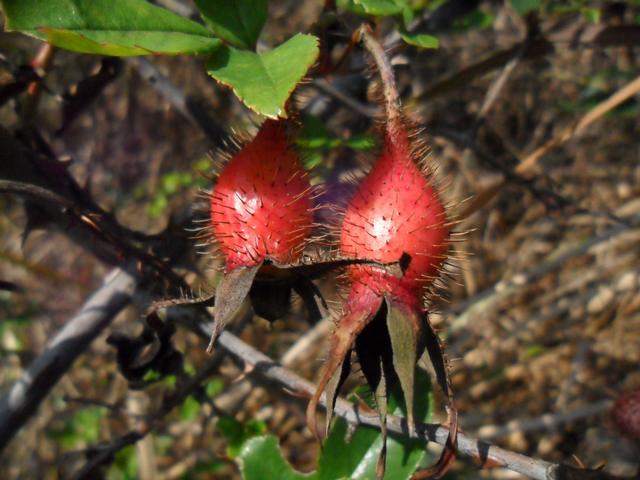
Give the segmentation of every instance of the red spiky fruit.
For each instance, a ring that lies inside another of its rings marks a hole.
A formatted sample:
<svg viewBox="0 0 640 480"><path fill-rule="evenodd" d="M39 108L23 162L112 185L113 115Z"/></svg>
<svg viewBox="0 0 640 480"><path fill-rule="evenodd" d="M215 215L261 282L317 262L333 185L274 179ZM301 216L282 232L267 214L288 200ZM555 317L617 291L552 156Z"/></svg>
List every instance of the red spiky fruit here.
<svg viewBox="0 0 640 480"><path fill-rule="evenodd" d="M385 111L382 152L372 170L360 185L345 211L340 234L340 251L343 257L380 262L352 264L347 267L347 277L350 282L348 297L330 340L330 351L315 392L307 406L307 421L312 430L319 438L316 409L324 393L327 410L325 429L329 426L338 392L349 373L351 352L357 353L362 372L373 393L379 415L383 442L376 469L376 478L383 479L385 470L387 399L391 393L400 391L405 403L408 427L411 432L415 427L413 406L416 362L426 348L434 366L438 383L447 398L449 433L445 448L436 464L417 473L415 478L439 477L445 474L455 457L457 428L457 415L450 386L447 363L437 336L430 325L423 298L437 277L445 261L449 242L449 231L444 207L432 182L431 173L421 165L423 150L415 132L402 110L391 66L381 46L366 25L359 32L380 73L385 101ZM399 277L381 265L400 261L406 269ZM408 267L403 260L407 254L409 259Z"/></svg>
<svg viewBox="0 0 640 480"><path fill-rule="evenodd" d="M242 266L247 267L255 266L267 260L284 265L293 263L299 259L311 230L312 219L310 187L309 180L295 152L288 142L285 124L281 121L266 120L255 138L232 157L221 172L211 196L211 226L219 248L226 261L225 270L228 272Z"/></svg>
<svg viewBox="0 0 640 480"><path fill-rule="evenodd" d="M366 308L367 304L384 295L389 295L394 301L414 309L422 307L422 295L437 276L447 253L449 232L446 225L445 210L427 174L417 164L407 131L401 124L395 125L389 124L385 134L383 150L376 164L360 186L345 212L340 241L340 248L343 255L356 258L366 258L384 263L398 260L404 252L411 256L410 264L403 277L399 278L381 268L370 265L353 265L348 268L348 277L352 285L347 305L349 309Z"/></svg>
<svg viewBox="0 0 640 480"><path fill-rule="evenodd" d="M635 390L622 395L617 399L611 411L612 418L615 424L622 434L640 443L640 390Z"/></svg>

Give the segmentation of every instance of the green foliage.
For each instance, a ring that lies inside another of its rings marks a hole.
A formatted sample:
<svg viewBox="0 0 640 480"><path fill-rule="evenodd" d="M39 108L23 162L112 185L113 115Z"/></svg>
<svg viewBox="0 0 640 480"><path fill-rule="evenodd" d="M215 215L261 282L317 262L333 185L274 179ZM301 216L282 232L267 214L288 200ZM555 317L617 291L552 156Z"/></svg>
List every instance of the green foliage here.
<svg viewBox="0 0 640 480"><path fill-rule="evenodd" d="M259 114L273 118L286 116L285 103L295 87L318 57L318 39L311 35L298 34L272 51L259 54L255 53L256 43L267 17L267 0L241 0L230 2L222 0L200 0L196 2L210 30L199 24L143 0L0 0L7 19L7 28L34 36L61 48L83 53L117 56L160 54L183 54L212 53L208 63L208 72L215 79L231 88L247 106ZM166 205L166 198L160 197L152 215L156 216ZM241 49L223 45L221 39Z"/></svg>
<svg viewBox="0 0 640 480"><path fill-rule="evenodd" d="M178 171L174 171L166 174L161 177L158 187L148 208L148 213L151 218L158 218L164 214L169 204L171 197L188 189L196 187L206 187L205 180L199 176L188 172ZM143 194L140 190L139 194ZM207 165L210 163L207 160Z"/></svg>
<svg viewBox="0 0 640 480"><path fill-rule="evenodd" d="M11 350L20 351L25 348L24 338L26 338L31 318L28 313L18 316L14 315L1 321L0 322L0 339L3 349L7 347L4 343L6 338L11 338Z"/></svg>
<svg viewBox="0 0 640 480"><path fill-rule="evenodd" d="M338 138L331 135L319 118L307 115L302 118L302 127L296 139L296 144L302 151L305 168L310 169L314 168L322 162L323 154L328 151L336 148L345 147L360 151L369 150L375 147L375 138L369 135L355 135L346 139Z"/></svg>
<svg viewBox="0 0 640 480"><path fill-rule="evenodd" d="M205 390L206 394L209 398L213 398L224 390L225 386L224 382L217 378L215 378L210 381L206 383Z"/></svg>
<svg viewBox="0 0 640 480"><path fill-rule="evenodd" d="M196 418L200 411L200 403L192 396L188 396L183 402L180 408L180 416L181 420L186 421L190 421Z"/></svg>
<svg viewBox="0 0 640 480"><path fill-rule="evenodd" d="M455 20L453 23L452 28L458 31L481 30L492 27L495 18L494 14L477 9L470 12L464 16Z"/></svg>
<svg viewBox="0 0 640 480"><path fill-rule="evenodd" d="M136 449L134 445L130 445L121 450L116 453L114 461L107 472L106 477L107 480L136 480L138 477L138 462L136 453Z"/></svg>
<svg viewBox="0 0 640 480"><path fill-rule="evenodd" d="M223 40L235 46L246 49L255 50L257 41L267 17L268 9L268 0L236 0L232 1L224 0L194 0L202 16L214 33Z"/></svg>
<svg viewBox="0 0 640 480"><path fill-rule="evenodd" d="M101 422L108 409L98 406L84 408L79 410L70 418L64 421L62 425L57 428L53 429L49 435L59 444L64 448L75 448L81 446L95 443L100 440Z"/></svg>
<svg viewBox="0 0 640 480"><path fill-rule="evenodd" d="M390 16L400 14L408 7L408 2L405 0L353 0L354 5L360 5L367 14L375 16Z"/></svg>
<svg viewBox="0 0 640 480"><path fill-rule="evenodd" d="M268 479L290 480L313 479L318 478L313 474L306 475L293 470L283 457L278 445L278 441L276 437L272 436L262 436L249 439L241 448L238 459L244 480L257 480Z"/></svg>
<svg viewBox="0 0 640 480"><path fill-rule="evenodd" d="M213 52L207 64L207 72L219 82L231 87L235 93L248 107L256 112L271 118L286 117L284 106L292 91L318 57L318 39L312 35L298 34L272 50L261 54L229 47L223 47Z"/></svg>
<svg viewBox="0 0 640 480"><path fill-rule="evenodd" d="M376 463L382 447L382 436L378 430L367 427L359 427L349 437L347 422L341 418L337 418L325 442L318 461L318 470L309 474L303 474L294 470L285 460L278 446L278 439L273 436L263 436L251 438L245 442L239 453L238 460L244 480L256 480L264 478L323 480L347 479L360 480L375 478ZM387 444L387 466L385 480L409 480L412 475L427 459L424 442L408 439L403 436L390 435ZM433 411L433 400L428 375L419 368L416 373L416 383L415 388L419 399L416 411L416 421L429 422ZM390 410L395 414L401 414L407 411L399 398L402 398L401 392L394 392L389 399Z"/></svg>
<svg viewBox="0 0 640 480"><path fill-rule="evenodd" d="M541 0L511 0L511 3L514 9L521 15L525 15L528 13L539 9L541 5Z"/></svg>
<svg viewBox="0 0 640 480"><path fill-rule="evenodd" d="M400 34L403 40L408 44L415 46L419 48L430 49L437 49L439 46L439 40L437 37L427 34L412 33L402 30L401 29Z"/></svg>
<svg viewBox="0 0 640 480"><path fill-rule="evenodd" d="M231 458L236 458L239 454L244 443L249 439L262 434L266 431L266 425L264 422L253 420L243 423L239 422L232 417L227 416L219 418L215 428L228 439L227 456ZM265 478L279 478L277 477L262 477Z"/></svg>
<svg viewBox="0 0 640 480"><path fill-rule="evenodd" d="M205 27L142 0L0 0L7 19L7 28L29 34L59 47L83 53L119 56L159 54L197 53L212 51L221 43Z"/></svg>
<svg viewBox="0 0 640 480"><path fill-rule="evenodd" d="M559 110L570 113L584 113L594 108L601 102L610 96L618 89L621 84L632 81L634 77L633 72L624 70L614 69L602 69L582 81L582 88L578 95L574 98L559 98L554 104ZM634 98L630 98L605 115L610 118L629 118L637 116L640 110L640 102Z"/></svg>
<svg viewBox="0 0 640 480"><path fill-rule="evenodd" d="M396 17L402 26L398 29L401 37L407 44L420 48L433 49L439 47L439 41L437 37L428 34L412 33L406 30L413 20L416 12L425 9L424 2L412 2L408 0L338 0L337 4L340 8L364 17L371 16L378 17L391 16Z"/></svg>
<svg viewBox="0 0 640 480"><path fill-rule="evenodd" d="M347 423L338 417L329 436L325 442L319 461L319 479L328 480L342 477L362 480L374 478L377 460L382 447L382 437L378 431L365 427L358 428L349 441L346 441ZM405 437L391 434L387 441L386 480L400 480L409 479L416 470L427 458L424 442L409 439ZM429 377L422 369L417 369L415 381L416 403L416 421L429 422L433 412L433 397ZM393 391L389 398L389 411L396 415L407 414L401 391Z"/></svg>

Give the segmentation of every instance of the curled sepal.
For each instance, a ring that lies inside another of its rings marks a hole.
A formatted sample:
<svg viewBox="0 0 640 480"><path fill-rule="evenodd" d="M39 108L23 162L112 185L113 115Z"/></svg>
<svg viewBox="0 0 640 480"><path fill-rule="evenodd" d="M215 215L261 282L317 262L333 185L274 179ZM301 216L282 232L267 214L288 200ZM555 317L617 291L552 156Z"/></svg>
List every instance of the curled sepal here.
<svg viewBox="0 0 640 480"><path fill-rule="evenodd" d="M306 413L308 426L316 438L320 439L317 415L317 408L323 393L327 392L326 404L329 419L331 416L339 385L339 379L336 386L329 391L326 387L336 382L335 375L341 375L345 359L350 353L356 338L359 334L375 315L380 307L381 299L368 308L353 310L340 318L330 340L330 347L327 359L323 367L322 374L315 391L309 402Z"/></svg>
<svg viewBox="0 0 640 480"><path fill-rule="evenodd" d="M387 445L387 427L386 423L388 407L388 399L389 389L398 383L397 376L393 370L391 344L386 323L386 308L380 308L373 319L356 339L355 347L363 374L374 395L375 404L380 420L382 447L376 465L376 479L383 479L385 470Z"/></svg>
<svg viewBox="0 0 640 480"><path fill-rule="evenodd" d="M412 435L415 431L414 406L415 376L416 363L424 347L424 326L421 316L412 310L385 297L387 312L386 322L391 345L393 369L398 378L406 406L407 421L408 429Z"/></svg>
<svg viewBox="0 0 640 480"><path fill-rule="evenodd" d="M382 363L383 361L381 356L380 372L381 373L379 382L374 392L376 405L380 420L382 447L380 451L376 466L376 480L382 480L384 477L386 465L387 441L387 424L388 402L388 397L387 384L384 367Z"/></svg>
<svg viewBox="0 0 640 480"><path fill-rule="evenodd" d="M340 388L349 375L351 366L350 355L350 351L347 352L340 368L335 371L327 383L325 390L327 408L326 408L325 431L325 438L328 437L336 399Z"/></svg>
<svg viewBox="0 0 640 480"><path fill-rule="evenodd" d="M426 347L436 375L437 381L446 398L447 404L447 422L449 429L449 434L440 458L433 466L421 470L415 473L413 477L414 480L433 478L440 478L445 475L456 457L458 425L458 413L454 403L448 367L448 360L444 353L438 336L429 322L426 313L424 317Z"/></svg>
<svg viewBox="0 0 640 480"><path fill-rule="evenodd" d="M225 273L217 287L215 292L214 315L214 322L210 342L207 348L207 352L212 353L215 342L226 324L235 316L249 292L253 283L255 277L262 264L249 267L240 267Z"/></svg>

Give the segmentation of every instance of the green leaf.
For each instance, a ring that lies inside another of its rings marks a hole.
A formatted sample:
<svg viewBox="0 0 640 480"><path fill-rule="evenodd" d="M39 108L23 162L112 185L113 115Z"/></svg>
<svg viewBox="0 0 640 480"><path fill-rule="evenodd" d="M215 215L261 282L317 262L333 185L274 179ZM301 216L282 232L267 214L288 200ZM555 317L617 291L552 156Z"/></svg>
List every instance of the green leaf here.
<svg viewBox="0 0 640 480"><path fill-rule="evenodd" d="M424 464L427 456L426 446L423 441L410 439L406 437L390 433L387 441L386 468L385 480L406 480L410 479L419 466ZM424 400L416 404L416 420L420 422L430 422L434 407L434 401L429 377L425 371L420 368L416 369L415 390L419 398ZM382 448L382 437L378 435L366 455L364 455L350 478L363 480L375 477L376 467L378 456ZM395 415L406 413L401 393L395 391L389 399L389 409Z"/></svg>
<svg viewBox="0 0 640 480"><path fill-rule="evenodd" d="M357 5L361 5L367 14L375 16L388 16L402 14L407 6L407 0L352 0Z"/></svg>
<svg viewBox="0 0 640 480"><path fill-rule="evenodd" d="M462 31L475 30L482 30L492 26L495 18L493 14L489 12L485 12L479 9L477 9L468 13L462 17L455 20L452 25L452 30Z"/></svg>
<svg viewBox="0 0 640 480"><path fill-rule="evenodd" d="M511 0L511 4L518 14L522 15L526 15L528 13L532 11L538 10L541 6L541 0Z"/></svg>
<svg viewBox="0 0 640 480"><path fill-rule="evenodd" d="M291 93L310 67L316 60L319 54L318 39L313 35L298 34L271 51L259 54L227 47L220 48L214 51L207 64L208 73L218 81L231 87L239 98L252 110L269 118L286 117L285 104Z"/></svg>
<svg viewBox="0 0 640 480"><path fill-rule="evenodd" d="M59 428L54 428L49 435L58 443L67 448L76 447L82 444L86 445L96 443L100 438L101 422L107 411L105 407L95 406L80 409Z"/></svg>
<svg viewBox="0 0 640 480"><path fill-rule="evenodd" d="M208 73L218 81L232 88L236 95L253 111L270 118L287 117L284 106L291 93L318 56L318 39L312 35L306 35L299 33L271 51L259 54L228 47L220 48L214 52L207 64Z"/></svg>
<svg viewBox="0 0 640 480"><path fill-rule="evenodd" d="M368 427L358 427L347 441L347 423L342 418L338 418L324 444L318 463L318 480L334 480L339 478L362 479L375 478L376 463L382 447L382 438L379 431ZM421 464L423 464L427 455L424 442L390 434L387 442L386 469L385 480L408 480ZM415 383L416 396L420 401L416 402L416 421L429 422L432 416L434 403L429 376L423 369L417 369ZM401 392L394 390L389 399L389 410L398 415L406 412Z"/></svg>
<svg viewBox="0 0 640 480"><path fill-rule="evenodd" d="M240 453L245 442L252 438L263 434L266 430L266 426L264 422L253 420L247 422L243 425L232 417L226 416L220 418L216 424L216 428L220 433L226 437L228 441L227 454L230 458L236 458Z"/></svg>
<svg viewBox="0 0 640 480"><path fill-rule="evenodd" d="M221 43L204 26L142 0L0 0L7 19L7 30L21 31L62 48L83 53L120 56L159 54L197 53L214 51Z"/></svg>
<svg viewBox="0 0 640 480"><path fill-rule="evenodd" d="M363 458L380 435L379 431L375 429L367 427L358 427L351 437L348 442L344 439L347 437L348 427L347 422L341 418L337 418L331 431L324 443L318 462L317 480L334 480L340 478L349 478Z"/></svg>
<svg viewBox="0 0 640 480"><path fill-rule="evenodd" d="M296 139L296 143L300 148L305 150L307 155L314 158L322 151L328 150L341 147L347 147L356 150L369 150L375 147L375 138L370 135L355 135L347 139L339 138L331 135L319 118L307 115L302 118L302 127Z"/></svg>
<svg viewBox="0 0 640 480"><path fill-rule="evenodd" d="M342 10L354 13L354 14L365 17L368 15L364 8L361 4L356 4L354 0L337 0L336 4L339 9Z"/></svg>
<svg viewBox="0 0 640 480"><path fill-rule="evenodd" d="M439 40L437 37L427 34L413 33L405 31L400 31L400 35L405 42L411 45L415 46L419 48L430 49L435 49L439 48Z"/></svg>
<svg viewBox="0 0 640 480"><path fill-rule="evenodd" d="M268 9L268 0L194 0L204 19L217 36L233 45L243 48L254 50L259 36L267 17Z"/></svg>
<svg viewBox="0 0 640 480"><path fill-rule="evenodd" d="M243 479L248 480L259 480L268 479L291 480L316 479L316 474L303 474L294 470L283 457L278 446L278 439L274 436L263 436L252 438L244 444L238 458Z"/></svg>
<svg viewBox="0 0 640 480"><path fill-rule="evenodd" d="M107 480L134 480L138 478L138 463L135 445L130 445L116 452L114 461L110 466L107 472L106 477Z"/></svg>
<svg viewBox="0 0 640 480"><path fill-rule="evenodd" d="M182 404L180 410L180 416L181 420L186 421L190 421L194 419L198 414L200 410L200 405L198 401L194 398L192 396L188 396Z"/></svg>

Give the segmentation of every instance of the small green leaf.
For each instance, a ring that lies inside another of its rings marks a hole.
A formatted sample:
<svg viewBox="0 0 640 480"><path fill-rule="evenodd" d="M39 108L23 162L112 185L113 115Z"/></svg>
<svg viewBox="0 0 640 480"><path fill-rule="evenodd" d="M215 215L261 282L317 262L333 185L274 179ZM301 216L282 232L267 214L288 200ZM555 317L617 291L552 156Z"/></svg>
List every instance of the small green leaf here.
<svg viewBox="0 0 640 480"><path fill-rule="evenodd" d="M316 479L316 474L305 474L295 471L287 461L283 457L278 445L278 441L276 437L270 436L253 437L243 445L238 459L243 478L246 480L257 480L270 479L289 480Z"/></svg>
<svg viewBox="0 0 640 480"><path fill-rule="evenodd" d="M96 406L92 407L87 407L79 410L59 428L53 429L50 435L56 442L67 448L76 447L82 444L86 445L96 443L100 438L101 422L107 411L105 407Z"/></svg>
<svg viewBox="0 0 640 480"><path fill-rule="evenodd" d="M600 22L602 12L600 8L590 7L584 7L581 11L582 15L590 22L594 24Z"/></svg>
<svg viewBox="0 0 640 480"><path fill-rule="evenodd" d="M332 480L343 478L364 480L374 478L377 459L382 447L382 437L379 431L368 427L358 427L347 440L347 424L344 419L338 418L324 444L318 463L318 480ZM408 480L419 466L425 463L427 455L424 442L396 436L392 433L387 440L386 471L385 480ZM433 397L429 376L423 369L417 369L415 390L419 400L416 406L416 420L423 422L430 422L433 411ZM389 411L393 411L396 415L404 413L402 396L395 391L389 398Z"/></svg>
<svg viewBox="0 0 640 480"><path fill-rule="evenodd" d="M247 422L243 424L239 422L232 417L228 416L224 416L219 419L216 425L216 429L227 438L228 443L227 450L227 456L231 458L236 458L240 453L245 442L252 438L263 434L266 430L266 426L264 422L253 420Z"/></svg>
<svg viewBox="0 0 640 480"><path fill-rule="evenodd" d="M400 34L403 40L407 43L411 45L415 46L419 48L430 49L435 49L439 48L439 40L437 37L427 34L413 33L405 31L401 31Z"/></svg>
<svg viewBox="0 0 640 480"><path fill-rule="evenodd" d="M348 428L347 422L341 418L337 418L329 435L325 441L318 462L318 480L334 480L340 478L349 478L375 441L380 436L380 432L372 428L366 427L360 427L350 436L348 443L346 439Z"/></svg>
<svg viewBox="0 0 640 480"><path fill-rule="evenodd" d="M6 26L8 30L20 31L38 38L59 47L83 53L120 56L211 52L220 45L220 41L202 25L174 14L167 10L153 5L143 0L0 0L3 9L7 18Z"/></svg>
<svg viewBox="0 0 640 480"><path fill-rule="evenodd" d="M340 10L348 11L360 16L366 17L367 13L364 8L361 4L356 4L354 0L337 0L336 4Z"/></svg>
<svg viewBox="0 0 640 480"><path fill-rule="evenodd" d="M385 480L408 480L412 478L413 474L423 462L427 455L424 442L417 440L408 439L407 437L390 434L387 440L386 467ZM367 452L358 464L349 478L355 480L366 480L375 478L376 466L379 454L382 448L382 438L379 434ZM399 412L398 408L395 413Z"/></svg>
<svg viewBox="0 0 640 480"><path fill-rule="evenodd" d="M205 391L207 396L211 398L215 397L223 391L225 387L224 382L217 378L215 378L208 382L205 387Z"/></svg>
<svg viewBox="0 0 640 480"><path fill-rule="evenodd" d="M510 0L513 7L519 15L525 15L532 11L538 10L541 6L541 0Z"/></svg>
<svg viewBox="0 0 640 480"><path fill-rule="evenodd" d="M210 58L207 65L208 73L218 81L231 87L239 98L252 110L269 118L286 117L285 104L291 93L310 67L316 60L319 54L318 39L313 35L298 34L271 51L259 54L227 47L217 49Z"/></svg>
<svg viewBox="0 0 640 480"><path fill-rule="evenodd" d="M480 9L476 9L455 20L452 25L452 30L462 31L475 30L482 30L492 26L495 18L493 14L489 12L485 12Z"/></svg>
<svg viewBox="0 0 640 480"><path fill-rule="evenodd" d="M402 22L405 27L408 27L413 21L415 17L415 16L414 12L410 6L407 6L403 9L402 14Z"/></svg>
<svg viewBox="0 0 640 480"><path fill-rule="evenodd" d="M138 459L135 445L129 445L116 453L114 461L109 468L106 475L106 480L134 480L138 478Z"/></svg>
<svg viewBox="0 0 640 480"><path fill-rule="evenodd" d="M180 416L181 420L186 421L190 421L194 419L198 414L200 410L200 405L196 399L189 395L182 404L180 410Z"/></svg>
<svg viewBox="0 0 640 480"><path fill-rule="evenodd" d="M388 16L402 14L407 6L407 0L353 0L356 5L361 5L367 14L375 16Z"/></svg>
<svg viewBox="0 0 640 480"><path fill-rule="evenodd" d="M310 169L315 167L322 163L323 158L322 153L331 149L342 147L346 147L356 150L369 150L375 147L375 138L370 135L355 135L346 139L339 138L331 135L319 118L309 115L305 115L302 119L302 127L296 139L297 146L304 151L303 159L305 168Z"/></svg>
<svg viewBox="0 0 640 480"><path fill-rule="evenodd" d="M217 36L233 45L246 49L254 50L259 36L267 17L268 9L268 0L194 0L204 19Z"/></svg>

